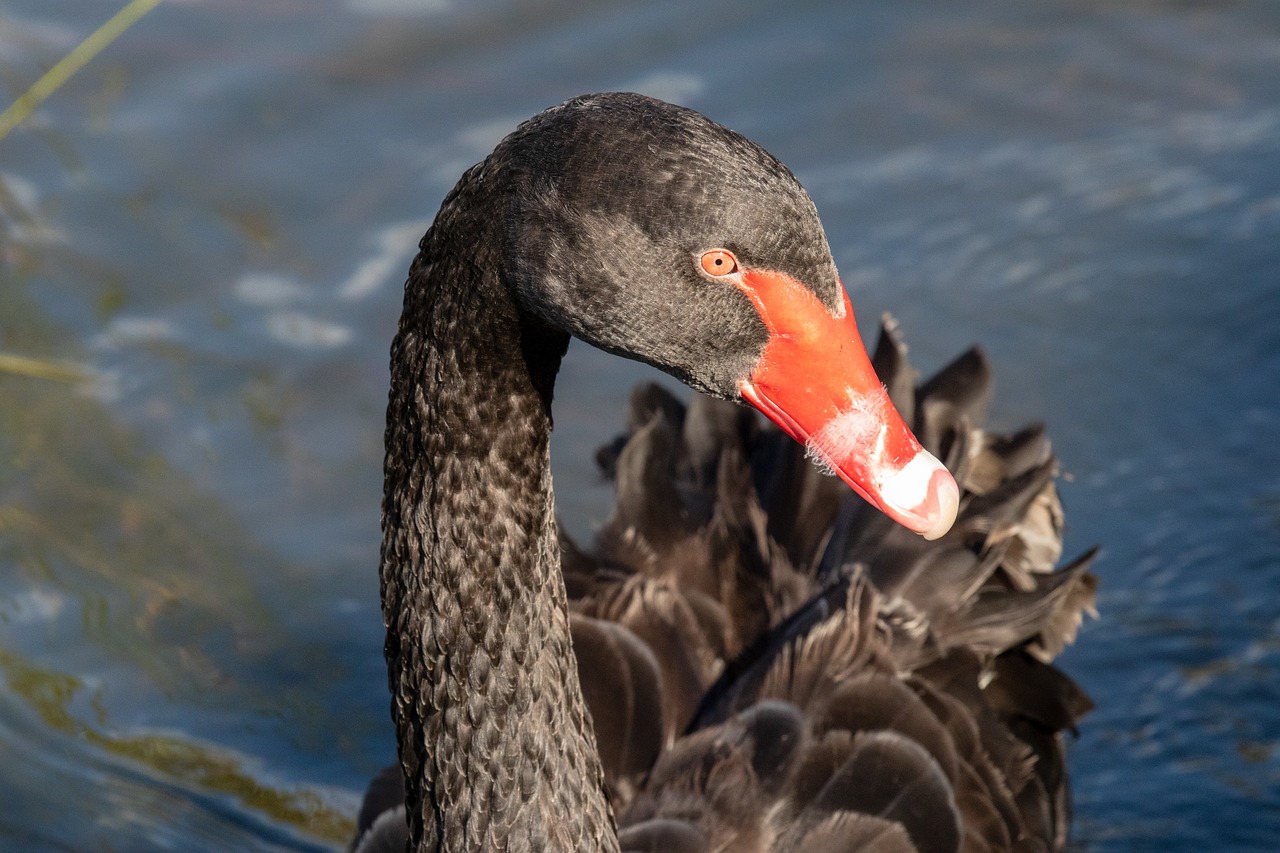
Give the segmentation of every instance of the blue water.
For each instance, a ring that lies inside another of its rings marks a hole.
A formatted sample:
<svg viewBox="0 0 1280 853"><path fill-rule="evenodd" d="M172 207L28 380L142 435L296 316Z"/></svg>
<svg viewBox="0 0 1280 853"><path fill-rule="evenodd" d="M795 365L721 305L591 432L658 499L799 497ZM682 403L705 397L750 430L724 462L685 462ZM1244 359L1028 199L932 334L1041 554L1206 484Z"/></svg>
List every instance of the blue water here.
<svg viewBox="0 0 1280 853"><path fill-rule="evenodd" d="M383 0L190 0L161 4L55 95L0 147L0 351L76 366L86 381L31 378L0 368L0 850L300 850L332 848L350 820L365 780L392 755L375 580L386 352L412 250L450 184L521 118L582 91L633 88L690 105L756 139L788 163L814 195L865 333L886 310L899 317L917 367L931 369L978 341L997 368L996 424L1046 420L1064 464L1069 551L1102 543L1100 614L1061 661L1098 702L1072 747L1078 847L1095 850L1280 850L1280 16L1277 3L762 2L540 3ZM590 454L616 427L630 384L650 371L574 345L558 386L555 467L561 514L574 534L589 536L607 498ZM0 0L0 103L16 94L118 8L117 0Z"/></svg>

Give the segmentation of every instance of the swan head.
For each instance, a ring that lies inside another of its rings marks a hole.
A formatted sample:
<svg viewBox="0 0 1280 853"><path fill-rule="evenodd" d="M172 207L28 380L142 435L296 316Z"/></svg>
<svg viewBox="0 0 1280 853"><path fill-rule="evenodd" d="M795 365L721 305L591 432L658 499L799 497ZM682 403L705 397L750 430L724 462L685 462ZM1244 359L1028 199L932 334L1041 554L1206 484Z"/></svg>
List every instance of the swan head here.
<svg viewBox="0 0 1280 853"><path fill-rule="evenodd" d="M500 187L502 276L524 311L603 349L650 363L700 391L753 406L807 447L810 457L896 521L930 539L944 535L956 518L959 490L945 467L922 447L892 405L869 361L813 202L790 171L761 147L693 111L636 94L582 96L534 117L501 143L481 169L491 186Z"/></svg>

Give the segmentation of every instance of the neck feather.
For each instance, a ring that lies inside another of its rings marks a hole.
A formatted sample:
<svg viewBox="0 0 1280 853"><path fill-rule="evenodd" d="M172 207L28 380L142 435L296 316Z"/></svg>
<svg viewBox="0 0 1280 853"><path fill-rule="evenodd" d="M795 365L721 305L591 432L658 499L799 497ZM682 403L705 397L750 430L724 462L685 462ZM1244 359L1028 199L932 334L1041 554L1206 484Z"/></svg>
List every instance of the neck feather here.
<svg viewBox="0 0 1280 853"><path fill-rule="evenodd" d="M458 212L483 206L459 203L456 191L426 238L410 273L400 328L392 349L392 383L387 420L381 580L388 669L401 763L405 772L410 830L417 850L610 850L617 844L593 734L583 701L572 650L553 511L549 451L551 389L568 337L520 313L495 271L500 259L486 255L491 226Z"/></svg>

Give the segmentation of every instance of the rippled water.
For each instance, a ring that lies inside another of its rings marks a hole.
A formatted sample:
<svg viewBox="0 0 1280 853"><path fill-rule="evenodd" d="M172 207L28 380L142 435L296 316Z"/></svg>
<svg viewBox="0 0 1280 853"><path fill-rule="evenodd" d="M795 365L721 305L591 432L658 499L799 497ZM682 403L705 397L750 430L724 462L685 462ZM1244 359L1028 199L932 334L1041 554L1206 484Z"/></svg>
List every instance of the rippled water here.
<svg viewBox="0 0 1280 853"><path fill-rule="evenodd" d="M1101 612L1063 662L1098 701L1073 748L1079 847L1090 850L1272 850L1280 846L1280 94L1280 7L1273 3L1083 2L652 3L172 0L144 18L0 146L0 352L70 364L86 381L34 378L0 366L0 850L327 850L344 837L365 779L392 756L376 592L377 513L387 348L411 251L449 185L520 119L581 91L633 88L690 105L760 141L792 166L815 198L865 331L884 310L899 316L917 365L929 370L979 340L998 369L997 421L1047 420L1071 480L1064 484L1072 549L1103 543ZM607 493L591 468L590 450L613 431L630 383L649 371L574 345L559 384L555 454L560 511L573 533L589 535ZM118 7L117 1L0 0L0 81L11 98Z"/></svg>

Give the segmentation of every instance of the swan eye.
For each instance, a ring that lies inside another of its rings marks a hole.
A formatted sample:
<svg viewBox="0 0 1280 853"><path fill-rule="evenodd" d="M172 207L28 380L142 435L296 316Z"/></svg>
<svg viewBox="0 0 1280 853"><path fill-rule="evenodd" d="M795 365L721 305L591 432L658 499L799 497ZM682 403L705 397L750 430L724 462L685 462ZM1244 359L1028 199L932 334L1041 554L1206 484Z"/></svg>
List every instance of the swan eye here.
<svg viewBox="0 0 1280 853"><path fill-rule="evenodd" d="M707 274L714 277L721 277L738 271L738 266L736 258L731 252L723 249L715 249L704 252L701 256L700 261L701 269Z"/></svg>

